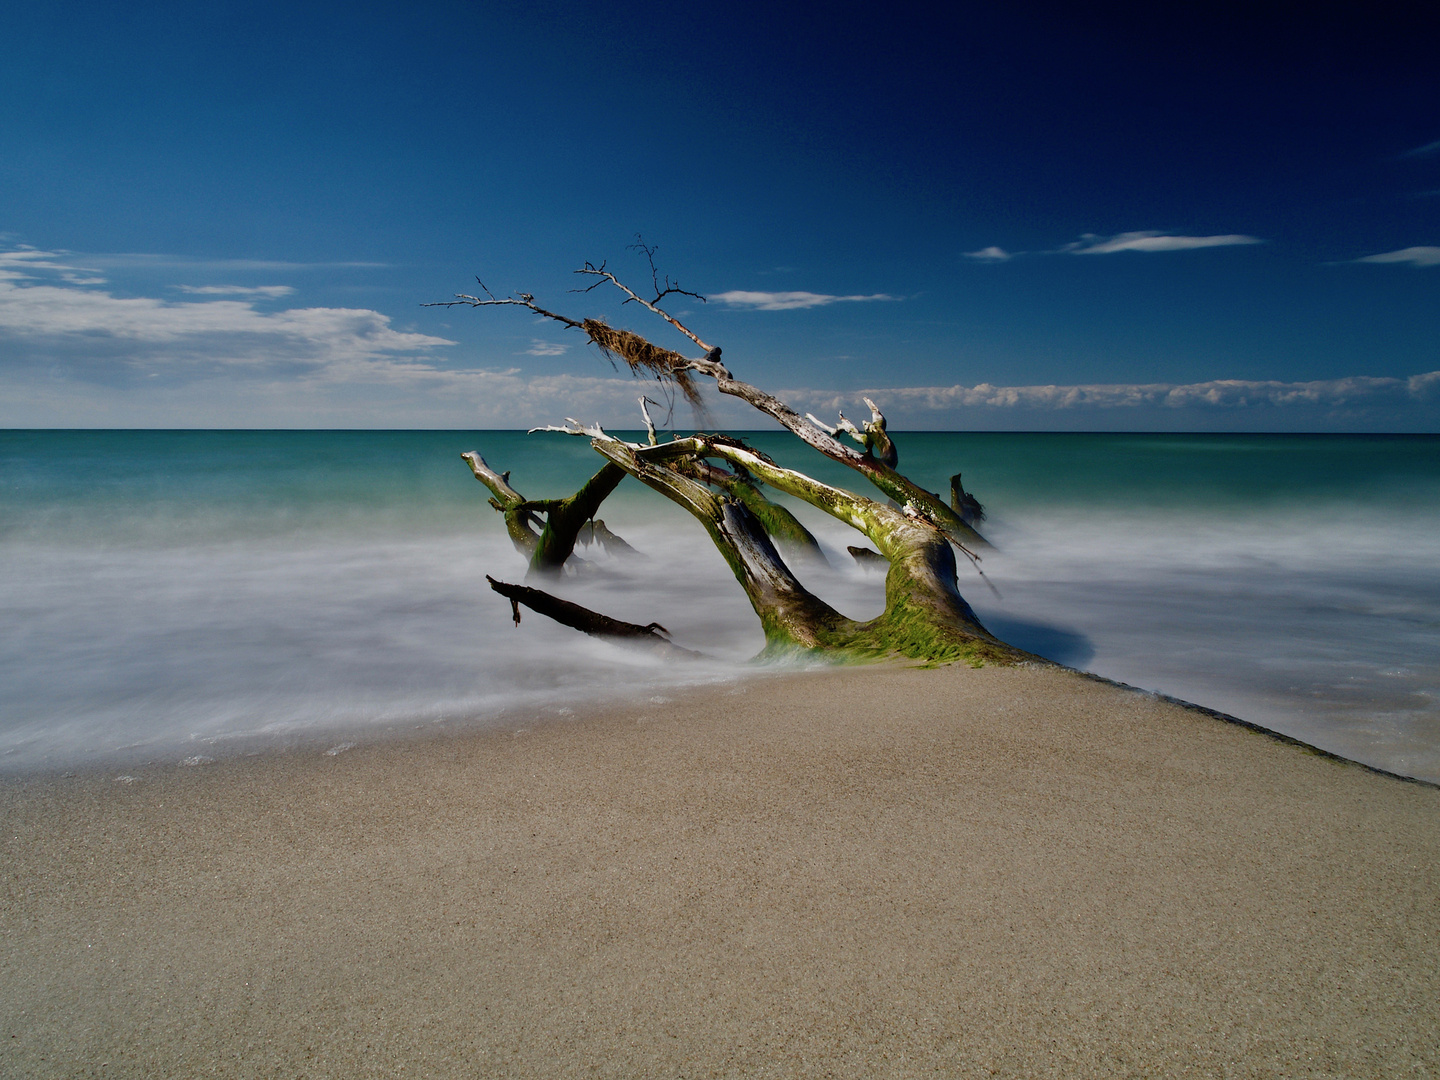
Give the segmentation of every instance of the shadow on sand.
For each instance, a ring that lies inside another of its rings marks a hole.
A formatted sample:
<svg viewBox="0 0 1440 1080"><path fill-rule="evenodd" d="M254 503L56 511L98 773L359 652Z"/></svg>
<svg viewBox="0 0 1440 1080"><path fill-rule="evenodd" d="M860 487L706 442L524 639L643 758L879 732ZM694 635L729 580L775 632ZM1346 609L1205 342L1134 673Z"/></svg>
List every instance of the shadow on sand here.
<svg viewBox="0 0 1440 1080"><path fill-rule="evenodd" d="M985 616L981 619L990 631L1006 643L1070 667L1082 667L1094 657L1095 651L1089 638L1081 634L1051 625L996 616Z"/></svg>

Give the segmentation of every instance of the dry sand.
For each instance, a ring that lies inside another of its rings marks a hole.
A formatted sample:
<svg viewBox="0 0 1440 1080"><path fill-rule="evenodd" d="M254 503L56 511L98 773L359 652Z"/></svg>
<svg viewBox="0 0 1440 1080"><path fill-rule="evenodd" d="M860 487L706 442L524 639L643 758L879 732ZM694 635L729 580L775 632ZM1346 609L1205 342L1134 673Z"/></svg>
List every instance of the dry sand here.
<svg viewBox="0 0 1440 1080"><path fill-rule="evenodd" d="M127 785L109 774L0 783L5 858L0 916L0 1072L7 1076L777 1076L1413 1076L1440 1074L1440 792L1328 759L1189 709L1057 670L866 669L766 679L567 722L403 744L143 770Z"/></svg>

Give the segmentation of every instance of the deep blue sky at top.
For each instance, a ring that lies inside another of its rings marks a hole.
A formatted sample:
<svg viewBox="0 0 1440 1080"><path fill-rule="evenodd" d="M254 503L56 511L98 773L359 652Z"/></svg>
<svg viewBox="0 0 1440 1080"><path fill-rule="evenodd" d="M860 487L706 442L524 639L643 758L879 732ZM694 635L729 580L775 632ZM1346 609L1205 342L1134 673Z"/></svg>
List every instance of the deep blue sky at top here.
<svg viewBox="0 0 1440 1080"><path fill-rule="evenodd" d="M1322 4L1295 15L1257 6L961 5L941 11L841 5L513 4L39 4L0 15L0 231L8 240L99 267L110 295L176 301L177 286L291 287L257 308L366 308L390 317L395 328L450 339L428 362L454 370L520 368L523 377L610 373L570 338L515 311L444 311L417 306L469 287L476 272L498 293L524 287L571 311L585 308L564 272L588 258L639 271L626 246L637 232L659 245L662 268L696 290L894 296L774 312L736 304L690 305L698 330L723 345L737 373L773 387L833 388L1338 379L1353 376L1407 378L1440 369L1440 265L1354 260L1440 243L1440 33L1423 10ZM47 364L49 402L88 386L138 402L139 383L52 335L11 345L13 364ZM1143 230L1178 237L1245 236L1264 242L1187 250L1075 255L1064 246ZM154 385L203 387L173 366ZM967 256L993 246L1014 258Z"/></svg>

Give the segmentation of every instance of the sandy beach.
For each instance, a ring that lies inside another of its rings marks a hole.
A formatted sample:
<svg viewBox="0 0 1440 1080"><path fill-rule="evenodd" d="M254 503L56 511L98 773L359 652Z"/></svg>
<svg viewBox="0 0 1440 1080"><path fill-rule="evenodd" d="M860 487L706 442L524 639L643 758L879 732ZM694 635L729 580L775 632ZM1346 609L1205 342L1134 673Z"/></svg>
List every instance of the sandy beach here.
<svg viewBox="0 0 1440 1080"><path fill-rule="evenodd" d="M0 1073L6 1076L667 1076L1414 1076L1440 1073L1440 790L1375 774L1175 704L1055 669L868 669L759 678L592 715L325 754L316 750L129 771L0 781L4 850L0 907Z"/></svg>

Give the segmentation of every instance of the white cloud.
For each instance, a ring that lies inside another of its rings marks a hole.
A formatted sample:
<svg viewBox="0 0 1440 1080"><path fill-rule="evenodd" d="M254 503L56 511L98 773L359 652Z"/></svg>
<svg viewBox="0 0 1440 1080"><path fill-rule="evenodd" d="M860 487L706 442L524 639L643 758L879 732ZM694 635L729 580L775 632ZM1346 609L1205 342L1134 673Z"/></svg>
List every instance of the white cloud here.
<svg viewBox="0 0 1440 1080"><path fill-rule="evenodd" d="M321 269L365 269L386 268L392 264L382 262L360 261L340 261L305 263L275 260L235 259L207 259L155 253L86 254L85 259L96 266L137 270L155 270L166 269L229 272L270 271L275 272L298 272Z"/></svg>
<svg viewBox="0 0 1440 1080"><path fill-rule="evenodd" d="M571 415L621 428L639 424L636 396L655 385L620 376L533 375L520 368L467 368L435 363L435 351L455 343L432 335L397 328L378 310L338 308L256 309L269 295L197 293L182 301L116 296L112 291L66 280L80 271L56 253L0 251L0 425L83 426L373 426L533 426ZM1405 379L1367 376L1303 382L1218 380L1208 382L1010 386L991 384L858 390L842 395L811 388L782 394L798 408L828 414L868 394L886 407L897 427L950 426L974 417L975 408L1014 415L1016 410L1239 410L1247 408L1399 409L1440 405L1440 370ZM714 403L718 423L752 427L758 417L742 405L723 399ZM554 355L558 347L535 338L531 355ZM794 294L758 294L782 306Z"/></svg>
<svg viewBox="0 0 1440 1080"><path fill-rule="evenodd" d="M1329 380L1294 382L1230 379L1187 384L1164 383L1004 386L982 383L973 386L878 388L840 395L798 391L794 395L806 408L833 411L852 406L852 399L870 395L886 407L893 404L910 412L941 412L963 407L971 408L1060 410L1086 407L1103 409L1143 407L1184 408L1239 408L1259 406L1347 407L1427 401L1440 395L1440 370L1406 378L1358 376Z"/></svg>
<svg viewBox="0 0 1440 1080"><path fill-rule="evenodd" d="M266 312L256 309L269 293L198 292L181 301L122 296L64 281L69 264L52 252L0 252L0 426L398 426L509 427L541 425L569 415L634 428L642 423L636 399L647 386L626 376L535 375L515 366L503 369L441 366L433 360L434 350L456 344L441 337L393 328L387 315L370 309L302 308Z"/></svg>
<svg viewBox="0 0 1440 1080"><path fill-rule="evenodd" d="M1108 254L1128 251L1145 252L1165 252L1216 247L1259 244L1265 242L1257 238L1239 234L1200 236L1169 235L1154 231L1135 231L1108 237L1086 234L1081 240L1064 246L1061 251L1074 254Z"/></svg>
<svg viewBox="0 0 1440 1080"><path fill-rule="evenodd" d="M566 352L568 348L566 344L553 343L538 339L532 339L531 347L524 350L525 354L535 356L559 356Z"/></svg>
<svg viewBox="0 0 1440 1080"><path fill-rule="evenodd" d="M796 310L812 308L842 302L892 301L900 298L887 294L853 295L842 296L800 291L780 292L766 292L734 290L708 296L708 300L717 301L732 307L766 311Z"/></svg>
<svg viewBox="0 0 1440 1080"><path fill-rule="evenodd" d="M75 285L103 284L105 280L94 267L77 267L62 253L42 251L29 247L21 247L14 250L0 251L0 281L25 281L53 277Z"/></svg>
<svg viewBox="0 0 1440 1080"><path fill-rule="evenodd" d="M1412 149L1405 152L1401 157L1415 157L1424 156L1436 153L1440 153L1440 140L1435 141Z"/></svg>
<svg viewBox="0 0 1440 1080"><path fill-rule="evenodd" d="M289 286L266 286L252 287L223 285L219 286L188 286L182 285L177 287L181 291L191 295L241 296L250 296L272 298L277 298L292 294L295 290Z"/></svg>
<svg viewBox="0 0 1440 1080"><path fill-rule="evenodd" d="M86 287L97 282L75 279L74 269L59 254L25 250L0 253L0 339L7 340L8 367L37 356L85 377L111 381L144 369L147 376L159 369L179 378L225 368L284 369L293 373L325 371L335 374L367 365L413 362L416 355L454 343L440 337L393 329L387 315L368 309L302 308L268 312L256 311L255 303L283 295L289 288L280 286L240 291L231 287L206 287L193 291L207 298L174 302L152 297L120 297L109 291ZM208 298L239 293L240 299Z"/></svg>
<svg viewBox="0 0 1440 1080"><path fill-rule="evenodd" d="M994 262L1007 261L1015 256L1012 254L997 246L992 245L976 251L965 253L966 257L984 262Z"/></svg>
<svg viewBox="0 0 1440 1080"><path fill-rule="evenodd" d="M1424 267L1440 265L1440 247L1430 246L1417 246L1364 257L1354 261L1361 263L1382 264L1391 264L1396 263L1409 264L1415 267Z"/></svg>

